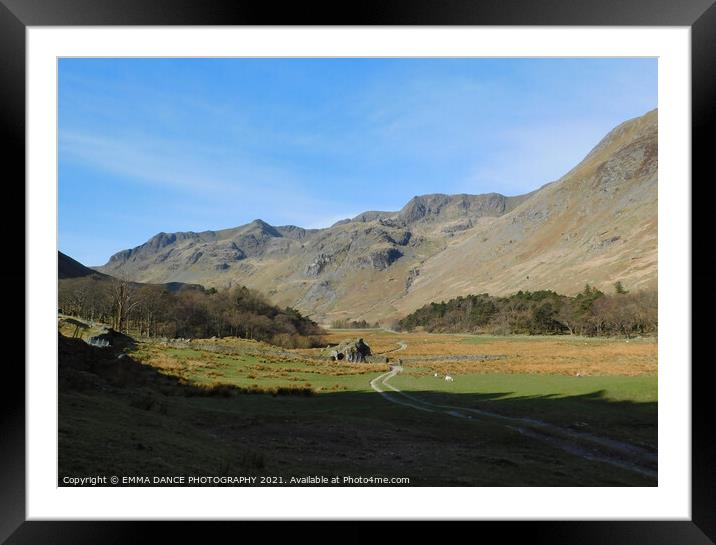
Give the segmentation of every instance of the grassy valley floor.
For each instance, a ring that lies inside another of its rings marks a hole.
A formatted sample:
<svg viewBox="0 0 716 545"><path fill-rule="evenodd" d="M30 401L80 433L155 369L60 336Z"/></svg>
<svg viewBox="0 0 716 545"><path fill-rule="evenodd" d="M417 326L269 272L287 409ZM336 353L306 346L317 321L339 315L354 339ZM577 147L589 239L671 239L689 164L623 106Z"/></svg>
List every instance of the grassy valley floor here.
<svg viewBox="0 0 716 545"><path fill-rule="evenodd" d="M391 332L380 330L333 330L325 339L326 345L361 336L371 346L379 363L359 364L328 361L326 349L286 350L262 343L238 339L202 339L179 342L138 341L125 356L89 346L77 339L60 338L59 485L66 476L104 475L133 476L258 476L282 478L273 484L290 484L290 477L317 476L408 477L411 486L656 486L657 433L657 345L655 339L589 339L570 337L492 337ZM378 393L370 384L393 368L401 368Z"/></svg>

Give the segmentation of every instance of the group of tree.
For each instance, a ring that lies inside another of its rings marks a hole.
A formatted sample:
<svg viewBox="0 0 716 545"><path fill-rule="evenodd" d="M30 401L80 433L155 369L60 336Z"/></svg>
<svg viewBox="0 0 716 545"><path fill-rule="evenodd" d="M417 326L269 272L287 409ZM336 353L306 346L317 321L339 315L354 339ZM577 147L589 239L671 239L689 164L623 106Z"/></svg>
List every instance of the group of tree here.
<svg viewBox="0 0 716 545"><path fill-rule="evenodd" d="M485 294L465 296L438 303L429 303L399 321L399 329L412 330L419 327L430 332L454 332L504 334L574 334L588 336L611 336L622 335L627 337L658 334L657 291L629 292L617 281L613 294L607 294L587 284L577 296L564 296L548 290L531 292L522 290L508 297L496 297Z"/></svg>
<svg viewBox="0 0 716 545"><path fill-rule="evenodd" d="M371 324L364 319L360 320L338 319L331 322L331 328L336 329L359 329L380 328L380 323L378 322Z"/></svg>
<svg viewBox="0 0 716 545"><path fill-rule="evenodd" d="M118 331L147 337L198 338L233 336L264 341L290 348L318 346L323 332L317 324L291 307L281 308L271 304L259 293L242 286L224 290L206 289L199 286L186 286L174 292L161 285L140 284L114 278L89 276L60 280L58 302L61 312L91 321L107 324Z"/></svg>

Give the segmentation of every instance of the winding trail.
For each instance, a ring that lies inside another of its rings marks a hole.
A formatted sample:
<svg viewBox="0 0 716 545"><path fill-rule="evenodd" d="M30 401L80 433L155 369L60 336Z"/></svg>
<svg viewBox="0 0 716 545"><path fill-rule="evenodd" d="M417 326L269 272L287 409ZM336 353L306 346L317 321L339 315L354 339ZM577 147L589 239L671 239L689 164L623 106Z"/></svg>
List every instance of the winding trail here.
<svg viewBox="0 0 716 545"><path fill-rule="evenodd" d="M396 348L382 352L381 352L375 355L383 355L400 351L405 350L407 347L407 343L403 342L404 341L400 341L396 343L399 345L398 348Z"/></svg>
<svg viewBox="0 0 716 545"><path fill-rule="evenodd" d="M433 403L404 392L388 382L403 370L402 366L392 365L389 370L370 381L370 386L385 399L393 403L425 412L440 413L463 419L488 421L501 424L523 435L540 441L587 460L605 463L653 478L657 477L657 455L649 450L628 443L560 427L540 420L521 417L511 417L478 409ZM389 352L395 352L407 349L407 343L399 342L400 347Z"/></svg>

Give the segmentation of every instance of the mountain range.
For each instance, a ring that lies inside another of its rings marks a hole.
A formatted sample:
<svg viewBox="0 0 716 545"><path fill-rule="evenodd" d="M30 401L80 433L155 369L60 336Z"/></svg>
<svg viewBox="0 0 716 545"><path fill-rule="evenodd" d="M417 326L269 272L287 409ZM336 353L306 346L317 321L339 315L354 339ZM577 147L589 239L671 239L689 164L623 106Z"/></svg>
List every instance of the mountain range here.
<svg viewBox="0 0 716 545"><path fill-rule="evenodd" d="M216 231L159 233L140 246L118 252L96 271L138 282L155 283L182 282L220 288L240 284L262 291L276 304L294 307L323 324L338 319L390 320L401 317L427 303L473 293L510 294L520 290L550 289L569 295L580 291L587 283L608 291L617 280L629 290L657 287L657 223L658 111L653 111L623 123L607 134L579 164L559 179L523 196L506 196L496 193L477 195L432 194L413 197L400 211L369 211L322 229L271 225L259 219L239 227Z"/></svg>

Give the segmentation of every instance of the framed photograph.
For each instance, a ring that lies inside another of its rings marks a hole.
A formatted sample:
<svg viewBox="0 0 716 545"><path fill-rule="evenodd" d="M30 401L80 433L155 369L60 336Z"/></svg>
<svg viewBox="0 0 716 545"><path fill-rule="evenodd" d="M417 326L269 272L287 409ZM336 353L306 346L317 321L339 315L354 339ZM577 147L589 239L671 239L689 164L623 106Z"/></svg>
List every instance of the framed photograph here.
<svg viewBox="0 0 716 545"><path fill-rule="evenodd" d="M218 4L213 7L95 3L5 1L1 7L5 141L25 185L7 200L25 203L25 276L8 274L8 283L25 285L25 369L9 368L8 384L25 384L3 399L3 538L9 543L98 541L135 535L135 521L379 520L488 521L506 536L554 543L555 536L583 543L712 543L716 534L713 457L706 418L714 406L692 358L692 237L708 231L692 229L691 179L705 163L705 137L713 119L715 9L708 1L676 6L644 1L609 9L592 3L515 7L474 6L470 2L361 10L352 21L324 12L325 21ZM202 536L202 525L178 531Z"/></svg>

